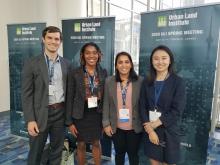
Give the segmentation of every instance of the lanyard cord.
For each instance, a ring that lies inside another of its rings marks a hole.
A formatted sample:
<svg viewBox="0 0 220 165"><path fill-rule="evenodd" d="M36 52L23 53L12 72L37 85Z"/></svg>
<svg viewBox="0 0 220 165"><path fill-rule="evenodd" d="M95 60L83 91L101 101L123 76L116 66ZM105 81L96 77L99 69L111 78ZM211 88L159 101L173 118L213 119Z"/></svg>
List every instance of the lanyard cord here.
<svg viewBox="0 0 220 165"><path fill-rule="evenodd" d="M52 84L52 79L54 75L54 68L55 62L52 63L52 65L50 65L50 61L47 55L44 56L46 56L46 60L48 69L49 79L49 83ZM58 56L57 57L55 61L57 60Z"/></svg>
<svg viewBox="0 0 220 165"><path fill-rule="evenodd" d="M155 109L157 109L158 101L161 94L162 90L164 86L165 81L168 77L169 75L169 71L163 81L159 81L162 83L160 84L158 84L159 89L156 89L156 80L154 83L154 92L155 96L154 103Z"/></svg>
<svg viewBox="0 0 220 165"><path fill-rule="evenodd" d="M96 70L93 76L90 76L88 72L86 66L85 68L85 72L87 75L89 81L89 85L90 91L92 95L94 94L94 90L96 87L95 81L96 75Z"/></svg>
<svg viewBox="0 0 220 165"><path fill-rule="evenodd" d="M124 88L121 82L120 83L121 91L122 95L123 107L124 109L126 105L126 97L129 83L129 81L127 81L126 85Z"/></svg>

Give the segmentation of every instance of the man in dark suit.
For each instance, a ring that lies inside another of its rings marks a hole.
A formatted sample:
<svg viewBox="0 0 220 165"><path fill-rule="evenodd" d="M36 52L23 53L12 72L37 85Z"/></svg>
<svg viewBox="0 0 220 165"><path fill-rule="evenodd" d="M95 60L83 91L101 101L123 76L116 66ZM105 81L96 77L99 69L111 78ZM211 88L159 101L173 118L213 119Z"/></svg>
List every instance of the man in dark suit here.
<svg viewBox="0 0 220 165"><path fill-rule="evenodd" d="M48 160L50 165L60 165L63 145L64 141L64 123L65 103L67 74L69 69L70 69L70 65L68 61L58 55L58 50L62 42L62 34L59 28L53 26L49 26L44 29L42 33L42 40L44 47L44 53L38 56L31 58L25 62L24 67L22 73L22 103L24 118L27 124L27 128L29 135L30 145L30 149L28 157L28 165L38 165L40 164L43 151L48 135L50 140L50 148Z"/></svg>

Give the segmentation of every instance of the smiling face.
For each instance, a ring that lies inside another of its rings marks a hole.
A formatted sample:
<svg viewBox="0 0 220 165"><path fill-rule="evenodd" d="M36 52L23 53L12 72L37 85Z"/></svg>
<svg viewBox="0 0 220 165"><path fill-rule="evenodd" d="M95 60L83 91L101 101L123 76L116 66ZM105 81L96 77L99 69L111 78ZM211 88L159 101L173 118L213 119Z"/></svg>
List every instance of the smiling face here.
<svg viewBox="0 0 220 165"><path fill-rule="evenodd" d="M125 76L129 76L130 71L132 67L132 64L128 57L128 56L122 54L122 55L119 56L116 62L116 69L118 70L119 74Z"/></svg>
<svg viewBox="0 0 220 165"><path fill-rule="evenodd" d="M100 54L97 49L93 46L90 46L90 45L86 47L84 53L82 55L84 59L86 67L87 66L93 67L96 66L97 63L100 57Z"/></svg>
<svg viewBox="0 0 220 165"><path fill-rule="evenodd" d="M61 42L60 33L58 32L49 33L47 32L45 36L42 40L44 44L45 52L47 54L57 54L57 52L61 44Z"/></svg>
<svg viewBox="0 0 220 165"><path fill-rule="evenodd" d="M153 66L157 73L160 73L167 72L170 64L171 64L170 57L168 53L163 50L158 50L153 54L152 58L152 62Z"/></svg>

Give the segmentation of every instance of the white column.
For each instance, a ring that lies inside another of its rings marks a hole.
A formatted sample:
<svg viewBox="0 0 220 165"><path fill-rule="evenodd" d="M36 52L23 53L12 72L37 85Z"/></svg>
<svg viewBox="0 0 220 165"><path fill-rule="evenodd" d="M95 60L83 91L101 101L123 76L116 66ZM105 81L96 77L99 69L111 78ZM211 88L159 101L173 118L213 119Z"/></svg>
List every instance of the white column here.
<svg viewBox="0 0 220 165"><path fill-rule="evenodd" d="M7 30L7 24L24 23L45 22L49 25L57 26L61 28L61 19L69 19L81 17L86 17L86 0L0 0L0 9L1 13L0 22L0 41L1 45L0 54L0 68L1 72L0 81L0 112L5 111L10 109L10 104L9 71L8 49Z"/></svg>

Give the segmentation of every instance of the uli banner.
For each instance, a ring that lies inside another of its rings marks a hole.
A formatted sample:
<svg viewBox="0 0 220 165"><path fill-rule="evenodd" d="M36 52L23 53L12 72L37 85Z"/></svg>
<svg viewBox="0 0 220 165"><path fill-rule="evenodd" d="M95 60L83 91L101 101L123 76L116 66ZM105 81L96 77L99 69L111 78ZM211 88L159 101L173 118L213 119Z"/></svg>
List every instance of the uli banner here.
<svg viewBox="0 0 220 165"><path fill-rule="evenodd" d="M217 52L219 36L220 14L220 5L211 5L207 6L203 6L197 7L163 11L160 12L144 13L141 16L140 60L140 69L139 73L143 75L147 73L147 68L149 68L149 57L151 52L157 45L162 44L167 45L175 53L176 72L185 79L187 87L187 104L182 118L181 131L181 160L179 165L205 165L206 161L208 139L210 127L210 115L212 108L212 104L214 84L216 68Z"/></svg>
<svg viewBox="0 0 220 165"><path fill-rule="evenodd" d="M62 21L63 41L63 51L64 57L68 59L72 62L74 66L79 66L80 52L81 47L87 42L94 42L99 46L101 50L103 55L101 65L105 67L109 73L112 73L112 69L114 56L114 49L115 27L115 17L99 17L93 18L88 18L78 19L64 20Z"/></svg>
<svg viewBox="0 0 220 165"><path fill-rule="evenodd" d="M112 69L114 57L114 49L115 27L115 17L99 17L93 18L89 18L78 19L64 20L62 21L63 41L63 53L65 58L69 59L72 63L74 67L79 66L80 62L80 50L83 45L88 42L95 42L99 46L101 50L103 55L101 61L101 65L107 70L110 75L113 73L113 67ZM103 156L108 158L111 157L111 140L104 136L101 142L102 148L102 152ZM87 151L91 153L91 147L88 143L87 147Z"/></svg>
<svg viewBox="0 0 220 165"><path fill-rule="evenodd" d="M42 30L46 27L46 23L31 23L29 24L15 24L7 25L8 37L9 62L10 78L10 112L11 130L12 134L15 134L21 136L27 136L27 131L25 126L21 104L21 73L23 65L25 59L30 57L33 56L38 55L42 52L41 39L41 34Z"/></svg>

